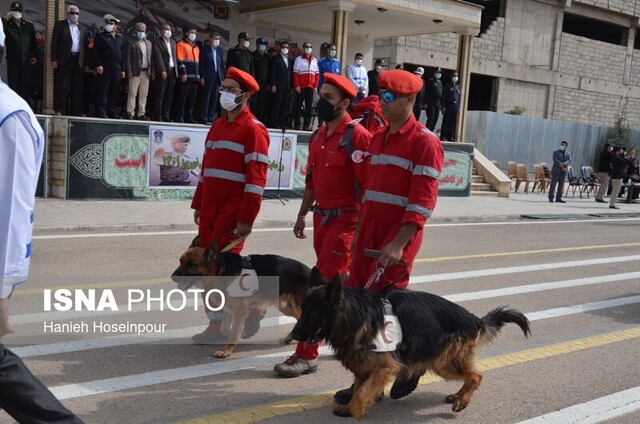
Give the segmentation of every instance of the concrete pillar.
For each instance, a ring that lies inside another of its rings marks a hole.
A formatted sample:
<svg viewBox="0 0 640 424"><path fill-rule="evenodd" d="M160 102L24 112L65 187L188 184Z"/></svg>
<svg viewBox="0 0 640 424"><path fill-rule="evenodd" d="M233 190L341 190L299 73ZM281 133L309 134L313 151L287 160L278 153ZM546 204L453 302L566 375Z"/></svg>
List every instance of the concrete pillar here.
<svg viewBox="0 0 640 424"><path fill-rule="evenodd" d="M55 22L62 19L65 15L65 4L64 0L46 0L45 7L45 32L46 42L44 56L44 81L43 104L43 112L46 114L53 114L53 90L54 72L51 63L51 44L53 29Z"/></svg>
<svg viewBox="0 0 640 424"><path fill-rule="evenodd" d="M458 73L460 80L460 94L461 98L460 103L460 111L459 111L455 127L454 140L460 142L465 142L466 121L471 71L471 57L473 36L468 34L460 34L459 37L458 62Z"/></svg>
<svg viewBox="0 0 640 424"><path fill-rule="evenodd" d="M348 29L350 14L354 9L355 11L356 4L347 0L334 0L327 6L332 12L332 27L331 42L336 45L337 51L337 58L343 68L348 62L347 54L348 44Z"/></svg>
<svg viewBox="0 0 640 424"><path fill-rule="evenodd" d="M634 46L637 30L636 26L631 26L628 30L627 49L625 61L625 67L624 72L623 83L629 85L630 83L631 70L634 50Z"/></svg>

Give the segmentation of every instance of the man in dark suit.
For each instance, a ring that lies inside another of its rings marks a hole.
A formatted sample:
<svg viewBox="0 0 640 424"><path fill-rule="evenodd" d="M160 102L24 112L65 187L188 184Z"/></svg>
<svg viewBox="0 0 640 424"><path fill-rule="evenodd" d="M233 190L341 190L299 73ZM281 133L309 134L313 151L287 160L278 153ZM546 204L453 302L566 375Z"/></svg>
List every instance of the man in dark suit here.
<svg viewBox="0 0 640 424"><path fill-rule="evenodd" d="M220 46L220 34L213 32L210 37L210 44L203 46L200 52L200 83L203 88L201 95L201 115L200 120L202 124L211 124L217 117L218 90L221 82L224 78L223 52Z"/></svg>
<svg viewBox="0 0 640 424"><path fill-rule="evenodd" d="M36 42L35 30L33 23L23 18L23 5L19 2L12 2L10 6L10 10L3 19L6 37L6 57L8 84L10 88L16 92L28 103L31 90L32 71L33 65L37 62L38 50Z"/></svg>
<svg viewBox="0 0 640 424"><path fill-rule="evenodd" d="M548 195L549 202L553 203L555 194L555 199L556 203L567 203L562 198L564 184L568 170L568 168L572 163L571 153L567 151L568 141L561 141L559 149L553 152L553 163L551 171L551 180Z"/></svg>
<svg viewBox="0 0 640 424"><path fill-rule="evenodd" d="M117 119L120 115L116 109L116 102L119 94L120 84L123 77L124 79L123 62L123 38L116 30L116 24L120 21L110 14L106 14L103 18L105 23L104 31L98 34L95 39L94 50L94 61L96 66L97 82L97 117Z"/></svg>
<svg viewBox="0 0 640 424"><path fill-rule="evenodd" d="M70 112L71 115L78 116L82 115L83 95L83 84L84 46L82 32L79 22L79 8L71 4L67 9L67 19L56 22L53 30L51 46L51 63L54 70L54 109L57 115L61 115ZM67 101L70 97L70 109L67 108Z"/></svg>
<svg viewBox="0 0 640 424"><path fill-rule="evenodd" d="M289 45L285 40L280 43L280 52L271 58L270 65L270 74L269 72L271 91L271 112L269 122L269 127L274 128L284 128L286 123L286 116L289 111L290 98L292 86L293 60L288 57Z"/></svg>
<svg viewBox="0 0 640 424"><path fill-rule="evenodd" d="M156 121L163 121L167 122L171 121L170 115L176 81L178 74L177 70L176 47L176 43L172 36L171 25L164 23L160 28L161 36L155 40L155 45L153 49L154 62L163 64L163 68L158 69L156 75L154 82L154 105L151 117Z"/></svg>

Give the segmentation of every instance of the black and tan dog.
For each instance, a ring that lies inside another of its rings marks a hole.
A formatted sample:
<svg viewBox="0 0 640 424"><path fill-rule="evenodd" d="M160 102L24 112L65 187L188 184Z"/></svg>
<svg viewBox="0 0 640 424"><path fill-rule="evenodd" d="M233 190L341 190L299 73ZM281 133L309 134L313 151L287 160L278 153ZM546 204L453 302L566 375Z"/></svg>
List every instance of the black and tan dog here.
<svg viewBox="0 0 640 424"><path fill-rule="evenodd" d="M225 292L230 284L243 273L243 260L249 260L253 269L258 277L278 277L279 287L266 287L262 284L276 284L276 278L260 279L261 288L248 297L234 297L226 296L224 311L231 315L231 322L225 327L229 327L227 344L223 349L215 352L214 356L220 358L229 357L235 349L249 312L252 308L264 309L274 303L283 314L299 319L302 300L309 288L310 268L296 260L276 255L253 255L246 257L233 253L219 251L217 243L213 243L207 248L200 247L199 237L196 237L189 248L180 256L180 265L172 275L172 279L184 290L197 283L206 292L212 289L218 289ZM291 334L281 341L286 344L292 341ZM279 293L279 305L274 301L277 297L272 293ZM217 278L182 278L180 277L219 277Z"/></svg>
<svg viewBox="0 0 640 424"><path fill-rule="evenodd" d="M353 393L347 405L336 405L333 410L336 415L363 418L366 408L382 396L386 385L396 380L391 390L391 397L396 399L408 395L416 388L419 378L429 369L445 379L463 379L464 385L457 393L447 396L446 401L453 404L452 410L458 412L467 407L482 378L474 366L476 348L479 344L491 342L506 323L516 323L527 337L530 332L529 321L521 312L512 309L496 308L480 319L460 306L434 294L407 290L392 291L385 296L363 289L345 288L337 278L328 283L316 282L316 274L312 273L312 287L302 302L302 315L291 332L294 339L311 343L324 339L335 349L337 359L354 374ZM389 301L402 329L402 341L393 352L373 352L371 346L379 330L385 325L384 299Z"/></svg>

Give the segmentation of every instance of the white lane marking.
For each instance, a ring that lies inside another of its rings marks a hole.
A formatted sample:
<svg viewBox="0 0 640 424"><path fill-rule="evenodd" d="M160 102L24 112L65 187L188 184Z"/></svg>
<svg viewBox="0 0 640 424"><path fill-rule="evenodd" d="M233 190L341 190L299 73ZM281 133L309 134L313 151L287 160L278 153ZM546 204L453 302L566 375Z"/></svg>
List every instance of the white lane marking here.
<svg viewBox="0 0 640 424"><path fill-rule="evenodd" d="M449 300L453 302L458 302L469 301L521 294L572 287L577 287L604 283L614 281L636 280L640 279L640 272L627 273L567 280L536 284L531 284L508 287L504 288L455 294L444 296Z"/></svg>
<svg viewBox="0 0 640 424"><path fill-rule="evenodd" d="M279 352L271 354L235 360L216 361L212 363L194 366L169 369L145 373L129 375L107 379L53 387L51 391L61 399L75 398L164 383L194 378L199 378L255 368L270 365L277 361L281 361L290 356L290 351L286 354ZM524 314L532 321L596 310L634 303L640 303L640 295L631 297L593 303ZM332 350L325 345L320 350L321 355L333 354Z"/></svg>
<svg viewBox="0 0 640 424"><path fill-rule="evenodd" d="M639 303L640 303L640 295L634 296L581 304L535 312L524 314L532 321L550 318L554 318L564 316L593 311Z"/></svg>
<svg viewBox="0 0 640 424"><path fill-rule="evenodd" d="M640 386L615 393L553 412L518 423L519 424L593 424L605 421L640 410Z"/></svg>
<svg viewBox="0 0 640 424"><path fill-rule="evenodd" d="M593 219L551 220L517 221L477 222L439 223L428 224L427 228L442 227L488 226L505 225L543 225L584 223L593 222L617 222L640 221L640 218L611 218L609 219L595 218ZM197 235L197 228L193 230L183 231L154 231L146 232L142 230L138 232L104 233L62 234L33 236L32 240L50 240L84 238L132 237L179 235ZM257 228L251 231L255 233L268 232L280 232L293 231L293 227L287 227L283 228Z"/></svg>
<svg viewBox="0 0 640 424"><path fill-rule="evenodd" d="M489 276L502 275L556 269L567 267L576 267L635 261L640 260L640 255L634 255L620 257L592 259L564 262L539 264L522 266L476 270L420 276L410 277L410 284L415 284L431 282L445 281L459 279L477 278Z"/></svg>
<svg viewBox="0 0 640 424"><path fill-rule="evenodd" d="M190 379L200 378L256 368L283 361L289 357L290 353L279 352L254 357L232 360L227 359L219 360L206 364L156 371L134 375L130 375L88 382L53 387L49 388L57 398L62 400L112 392L116 391ZM322 346L319 350L320 355L327 355L332 354L332 350L327 346Z"/></svg>

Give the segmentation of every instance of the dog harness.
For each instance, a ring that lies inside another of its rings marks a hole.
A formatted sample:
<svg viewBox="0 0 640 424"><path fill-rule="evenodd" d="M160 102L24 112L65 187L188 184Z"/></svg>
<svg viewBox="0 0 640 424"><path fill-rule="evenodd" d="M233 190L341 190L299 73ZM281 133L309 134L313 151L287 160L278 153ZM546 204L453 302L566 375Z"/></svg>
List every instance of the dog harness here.
<svg viewBox="0 0 640 424"><path fill-rule="evenodd" d="M384 324L379 330L374 339L370 348L375 352L390 352L395 351L402 340L402 330L398 319L394 312L391 304L387 299L383 299L384 315Z"/></svg>
<svg viewBox="0 0 640 424"><path fill-rule="evenodd" d="M243 256L241 259L242 269L239 276L233 279L226 291L226 295L233 298L251 297L259 290L259 280L256 272L252 264L250 256Z"/></svg>

